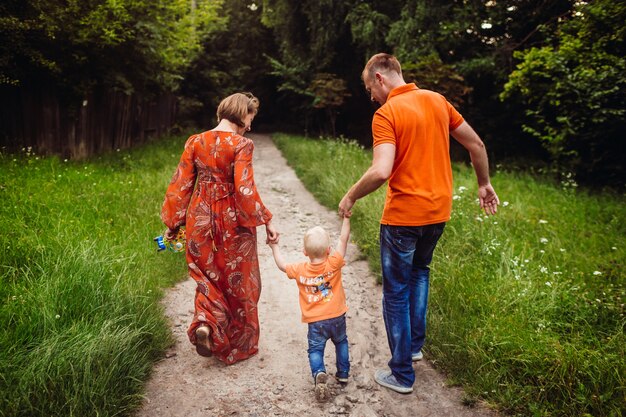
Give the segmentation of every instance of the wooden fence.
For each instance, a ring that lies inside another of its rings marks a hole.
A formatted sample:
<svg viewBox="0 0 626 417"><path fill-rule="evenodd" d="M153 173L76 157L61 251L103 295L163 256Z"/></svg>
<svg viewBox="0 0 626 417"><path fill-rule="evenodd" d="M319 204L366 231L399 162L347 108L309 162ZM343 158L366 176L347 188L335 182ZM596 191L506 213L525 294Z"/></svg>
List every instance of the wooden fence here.
<svg viewBox="0 0 626 417"><path fill-rule="evenodd" d="M58 155L65 158L78 159L108 151L127 148L143 143L150 137L160 136L171 128L175 121L177 101L174 95L163 95L153 100L145 100L133 95L110 91L89 94L81 102L66 104L51 91L31 91L22 89L5 87L0 90L0 147L5 150L14 151L30 147L35 154L48 155Z"/></svg>

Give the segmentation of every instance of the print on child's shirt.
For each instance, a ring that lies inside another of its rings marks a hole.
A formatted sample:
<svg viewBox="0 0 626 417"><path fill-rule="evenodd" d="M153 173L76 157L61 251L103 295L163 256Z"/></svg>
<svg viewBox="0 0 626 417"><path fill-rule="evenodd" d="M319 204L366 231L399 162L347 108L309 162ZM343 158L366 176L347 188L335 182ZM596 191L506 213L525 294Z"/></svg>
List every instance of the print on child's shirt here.
<svg viewBox="0 0 626 417"><path fill-rule="evenodd" d="M320 302L329 302L333 296L332 287L329 282L335 271L330 271L324 274L312 277L299 276L300 283L304 285L305 290L307 294L307 302L310 304Z"/></svg>

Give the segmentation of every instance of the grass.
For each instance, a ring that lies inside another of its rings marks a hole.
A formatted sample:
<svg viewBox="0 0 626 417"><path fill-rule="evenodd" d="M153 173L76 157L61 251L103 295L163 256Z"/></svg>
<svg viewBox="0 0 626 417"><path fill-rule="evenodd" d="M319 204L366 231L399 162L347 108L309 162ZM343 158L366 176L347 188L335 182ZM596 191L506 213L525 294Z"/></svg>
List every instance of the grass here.
<svg viewBox="0 0 626 417"><path fill-rule="evenodd" d="M463 385L465 392L464 403L470 406L483 399L511 416L623 416L626 404L624 314L626 274L626 216L624 196L593 195L577 190L572 179L559 184L518 173L499 170L491 175L502 204L497 217L486 217L480 212L476 198L476 181L471 167L456 163L454 167L455 184L453 215L437 248L432 265L428 341L425 349L428 358L448 374L451 383ZM335 209L346 191L370 165L371 153L347 140L314 140L280 134L273 139L307 188L327 207ZM359 245L375 272L379 275L378 223L384 202L383 188L355 204L352 220L353 240Z"/></svg>
<svg viewBox="0 0 626 417"><path fill-rule="evenodd" d="M158 214L166 187L185 139L172 137L129 152L120 152L81 163L39 157L26 150L20 155L0 154L0 362L0 416L130 416L141 401L142 388L152 366L172 340L159 303L163 289L185 275L184 257L170 253L156 253L152 238L163 229ZM496 172L492 179L503 203L497 217L485 218L476 206L474 173L466 166L456 164L454 212L435 254L432 271L427 357L448 374L451 382L465 386L464 404L472 405L482 399L513 415L558 416L623 416L625 403L624 314L626 226L623 196L592 196L574 189L572 181L554 185L519 173ZM370 164L371 154L350 141L311 140L278 134L274 139L306 185L322 203L334 210L346 190ZM353 236L375 271L379 271L378 223L384 199L383 189L356 203L352 224Z"/></svg>
<svg viewBox="0 0 626 417"><path fill-rule="evenodd" d="M20 155L0 154L0 309L0 416L129 416L140 403L143 385L154 362L172 341L159 301L165 288L185 274L184 256L168 253L158 253L152 238L164 230L158 216L164 193L182 148L183 138L170 138L129 152L120 152L84 162L69 162L54 158L40 158L26 150Z"/></svg>

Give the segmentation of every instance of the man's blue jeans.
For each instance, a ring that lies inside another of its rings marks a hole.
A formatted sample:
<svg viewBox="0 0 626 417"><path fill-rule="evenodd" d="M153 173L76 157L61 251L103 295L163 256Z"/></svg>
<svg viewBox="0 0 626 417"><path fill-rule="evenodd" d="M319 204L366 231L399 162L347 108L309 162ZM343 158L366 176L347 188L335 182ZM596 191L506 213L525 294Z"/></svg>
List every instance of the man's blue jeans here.
<svg viewBox="0 0 626 417"><path fill-rule="evenodd" d="M383 313L388 341L392 356L388 364L397 381L404 386L412 386L415 380L415 375L412 365L412 354L420 351L424 343L426 332L426 316L429 287L429 268L436 245L444 230L445 223L422 226L400 226L380 225L380 244L383 281Z"/></svg>
<svg viewBox="0 0 626 417"><path fill-rule="evenodd" d="M346 333L346 320L345 314L338 317L314 322L308 324L308 356L313 378L320 372L326 372L324 364L324 351L327 340L330 338L335 346L336 356L337 377L344 378L348 378L350 367L348 341Z"/></svg>

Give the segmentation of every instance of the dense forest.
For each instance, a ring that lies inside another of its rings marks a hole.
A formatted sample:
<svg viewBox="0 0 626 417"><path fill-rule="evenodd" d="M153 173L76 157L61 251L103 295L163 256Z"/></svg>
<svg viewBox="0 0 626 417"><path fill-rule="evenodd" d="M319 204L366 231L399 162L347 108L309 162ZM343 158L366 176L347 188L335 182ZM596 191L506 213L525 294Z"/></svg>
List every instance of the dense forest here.
<svg viewBox="0 0 626 417"><path fill-rule="evenodd" d="M513 166L542 167L557 177L574 176L577 183L595 187L609 186L623 190L625 137L619 130L626 118L626 3L620 1L522 0L518 1L428 0L262 0L80 0L4 0L0 6L0 94L7 96L23 89L51 88L65 104L78 107L90 92L105 90L147 98L174 93L178 98L178 125L205 127L214 123L215 107L221 98L237 90L253 91L262 100L256 128L277 131L299 131L311 136L346 136L368 145L370 121L374 108L365 94L360 76L364 64L374 52L393 52L401 61L406 81L443 93L484 138L493 161Z"/></svg>

